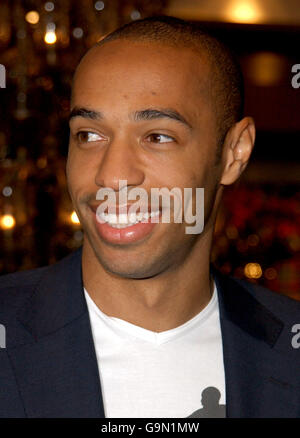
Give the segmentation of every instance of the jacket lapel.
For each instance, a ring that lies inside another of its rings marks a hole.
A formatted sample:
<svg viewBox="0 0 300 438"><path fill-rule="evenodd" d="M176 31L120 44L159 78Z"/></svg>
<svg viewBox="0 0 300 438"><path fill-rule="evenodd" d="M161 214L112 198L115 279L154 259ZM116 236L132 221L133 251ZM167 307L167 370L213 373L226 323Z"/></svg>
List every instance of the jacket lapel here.
<svg viewBox="0 0 300 438"><path fill-rule="evenodd" d="M247 286L249 290L237 281L222 275L213 269L213 273L218 291L223 348L226 394L226 417L252 418L281 417L300 417L299 378L299 359L296 360L295 352L290 348L289 327L285 327L284 323L276 317L250 293L252 285ZM293 353L295 361L291 358Z"/></svg>
<svg viewBox="0 0 300 438"><path fill-rule="evenodd" d="M31 333L32 341L28 344L28 333L25 342L19 337L17 345L10 349L8 353L12 362L27 417L104 417L104 413L97 362L92 336L88 312L83 293L81 265L82 247L57 264L51 265L26 304L18 314L18 318L22 325Z"/></svg>
<svg viewBox="0 0 300 438"><path fill-rule="evenodd" d="M15 374L25 411L26 417L104 417L104 412L98 368L87 308L83 292L81 265L82 247L74 253L48 268L28 301L19 312L20 329L14 345L7 349ZM300 384L298 351L290 352L290 327L287 327L254 297L251 291L251 285L244 287L239 282L224 276L212 269L218 292L222 335L226 393L226 417L300 417L300 408L299 390Z"/></svg>

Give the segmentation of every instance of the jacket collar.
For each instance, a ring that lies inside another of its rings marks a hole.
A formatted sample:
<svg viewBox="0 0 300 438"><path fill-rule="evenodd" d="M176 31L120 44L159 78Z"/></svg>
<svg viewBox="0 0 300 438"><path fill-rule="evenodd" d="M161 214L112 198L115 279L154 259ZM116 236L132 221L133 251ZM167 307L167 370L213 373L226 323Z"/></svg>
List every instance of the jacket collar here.
<svg viewBox="0 0 300 438"><path fill-rule="evenodd" d="M25 416L37 418L42 417L82 418L97 417L104 417L104 409L97 360L90 323L82 286L81 261L82 247L57 263L48 267L45 274L41 278L33 293L20 311L18 317L23 326L32 334L33 340L28 343L28 336L18 339L17 348L12 348L8 353L18 385L24 408Z"/></svg>
<svg viewBox="0 0 300 438"><path fill-rule="evenodd" d="M254 286L250 283L225 276L212 268L214 277L218 291L225 377L226 401L226 416L240 418L263 418L270 417L275 418L298 417L300 413L299 408L299 374L297 370L299 366L299 360L290 345L290 327L278 318L255 297ZM270 293L268 299L271 304L274 299Z"/></svg>
<svg viewBox="0 0 300 438"><path fill-rule="evenodd" d="M82 246L59 262L48 267L46 273L41 278L35 289L23 307L19 311L18 318L21 322L31 333L36 340L57 330L79 317L87 311L87 308L83 292L82 269L81 263L82 255Z"/></svg>
<svg viewBox="0 0 300 438"><path fill-rule="evenodd" d="M211 267L211 272L216 283L218 294L220 313L220 318L229 321L233 323L253 337L264 342L273 347L278 339L284 327L284 323L274 315L251 294L252 285L247 283L248 290L236 280L228 276L223 275L213 267Z"/></svg>
<svg viewBox="0 0 300 438"><path fill-rule="evenodd" d="M37 341L31 344L23 345L10 351L10 355L15 371L27 416L88 416L102 417L104 413L97 362L83 289L81 266L82 247L74 253L48 268L25 305L19 312L18 318ZM298 416L299 395L295 388L295 380L290 363L281 364L275 348L284 326L283 322L278 319L251 294L251 287L222 275L212 267L212 272L217 286L222 336L226 394L226 417L235 417ZM31 389L37 385L43 393L42 398ZM45 350L52 353L51 361L47 362Z"/></svg>
<svg viewBox="0 0 300 438"><path fill-rule="evenodd" d="M32 334L36 340L57 330L87 312L87 308L83 292L82 269L81 263L82 257L82 246L74 252L57 263L50 266L19 313L18 318L22 323ZM270 346L274 346L283 328L284 324L277 318L250 293L247 289L234 279L223 275L212 266L211 271L217 286L220 312L220 318L230 321L252 336L265 342ZM248 287L251 289L251 283Z"/></svg>

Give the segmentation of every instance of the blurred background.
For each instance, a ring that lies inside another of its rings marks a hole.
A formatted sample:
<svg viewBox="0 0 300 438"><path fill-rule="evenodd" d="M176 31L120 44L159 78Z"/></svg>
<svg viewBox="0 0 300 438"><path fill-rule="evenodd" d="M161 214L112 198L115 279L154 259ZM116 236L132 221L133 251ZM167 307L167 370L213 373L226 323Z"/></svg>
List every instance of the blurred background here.
<svg viewBox="0 0 300 438"><path fill-rule="evenodd" d="M103 1L85 0L0 0L0 63L6 67L6 87L0 90L0 274L29 269L55 262L81 245L83 235L66 189L65 166L68 144L68 123L70 87L73 72L80 58L90 46L121 24L151 15L167 14L200 22L232 47L239 57L245 77L246 95L246 114L254 117L258 130L256 144L251 162L240 180L226 191L217 223L212 254L213 263L224 273L258 283L300 301L300 166L299 162L300 128L300 88L292 87L292 66L300 63L300 0L107 0Z"/></svg>

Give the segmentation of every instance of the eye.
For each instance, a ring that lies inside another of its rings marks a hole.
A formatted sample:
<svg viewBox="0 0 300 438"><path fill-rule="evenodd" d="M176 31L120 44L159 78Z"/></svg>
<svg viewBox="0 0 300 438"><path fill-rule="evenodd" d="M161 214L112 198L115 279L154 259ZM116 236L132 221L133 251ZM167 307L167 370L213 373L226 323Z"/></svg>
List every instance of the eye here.
<svg viewBox="0 0 300 438"><path fill-rule="evenodd" d="M90 131L81 131L76 134L77 139L79 143L88 143L98 141L102 139L102 137L98 134L94 132Z"/></svg>
<svg viewBox="0 0 300 438"><path fill-rule="evenodd" d="M172 137L164 134L154 133L152 133L147 137L151 143L157 143L161 144L174 142L176 140Z"/></svg>

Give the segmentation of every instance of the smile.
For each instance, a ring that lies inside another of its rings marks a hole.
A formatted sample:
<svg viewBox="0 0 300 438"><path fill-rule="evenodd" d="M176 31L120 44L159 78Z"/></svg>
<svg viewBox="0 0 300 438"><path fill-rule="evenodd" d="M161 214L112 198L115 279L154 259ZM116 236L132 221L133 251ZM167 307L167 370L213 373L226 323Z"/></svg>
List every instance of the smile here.
<svg viewBox="0 0 300 438"><path fill-rule="evenodd" d="M92 210L97 231L103 240L112 244L124 245L142 240L153 231L153 230L158 223L161 212L161 210L135 213L125 213L113 214L106 212L97 212L94 207Z"/></svg>
<svg viewBox="0 0 300 438"><path fill-rule="evenodd" d="M147 222L152 218L160 216L160 211L159 211L141 213L119 214L120 215L115 214L107 213L102 212L96 215L97 220L101 223L106 223L114 228L120 229L130 227L135 225L141 222Z"/></svg>

